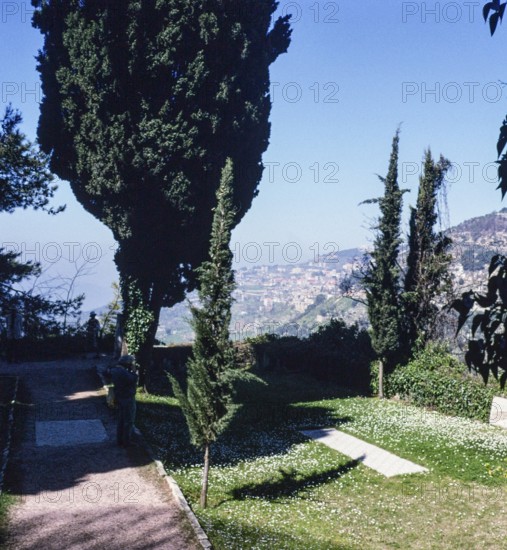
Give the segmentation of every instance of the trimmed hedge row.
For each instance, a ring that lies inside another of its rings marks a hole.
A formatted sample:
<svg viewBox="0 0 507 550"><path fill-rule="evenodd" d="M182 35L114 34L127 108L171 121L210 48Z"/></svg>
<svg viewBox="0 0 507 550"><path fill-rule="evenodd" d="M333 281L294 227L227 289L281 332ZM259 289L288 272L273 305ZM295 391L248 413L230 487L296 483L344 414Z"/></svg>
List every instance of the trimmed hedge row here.
<svg viewBox="0 0 507 550"><path fill-rule="evenodd" d="M323 326L307 338L302 339L292 336L264 335L235 344L239 364L244 368L256 368L262 371L300 372L309 374L324 382L332 382L360 393L368 394L370 379L370 364L374 357L368 332L355 325L347 326L342 320L332 319L329 324ZM165 371L169 371L176 376L184 376L186 362L191 354L191 345L154 347L154 366L150 374L152 387L164 387L168 384Z"/></svg>
<svg viewBox="0 0 507 550"><path fill-rule="evenodd" d="M386 378L385 391L387 397L392 397L396 395L416 405L431 408L446 414L484 421L488 421L493 397L499 395L503 395L497 382L493 379L486 387L481 378L468 374L466 366L448 353L444 348L437 346L430 346L415 356L413 360L405 366L399 366Z"/></svg>
<svg viewBox="0 0 507 550"><path fill-rule="evenodd" d="M266 335L253 339L248 340L244 343L251 347L256 365L262 370L277 370L307 373L324 382L332 382L364 394L368 394L370 374L369 368L374 355L369 334L364 329L360 329L356 324L349 326L341 319L332 319L328 324L321 327L307 338L302 339L291 336L281 337L273 335Z"/></svg>

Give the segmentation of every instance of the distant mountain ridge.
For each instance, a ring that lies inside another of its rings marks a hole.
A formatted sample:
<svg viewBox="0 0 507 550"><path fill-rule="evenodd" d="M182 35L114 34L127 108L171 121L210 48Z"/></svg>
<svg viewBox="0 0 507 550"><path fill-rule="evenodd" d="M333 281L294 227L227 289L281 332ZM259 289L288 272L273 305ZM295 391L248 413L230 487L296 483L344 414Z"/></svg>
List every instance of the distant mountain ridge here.
<svg viewBox="0 0 507 550"><path fill-rule="evenodd" d="M337 251L331 255L322 254L319 258L297 264L269 265L256 264L236 269L237 288L233 310L233 321L231 327L231 337L239 339L265 332L277 332L281 334L295 333L303 335L334 317L343 317L348 323L357 322L364 325L367 321L365 306L343 295L341 284L357 267L365 252L364 247ZM466 220L446 231L453 241L452 252L454 259L451 269L456 292L460 293L471 288L476 289L486 281L489 262L494 254L507 254L507 207L499 211ZM170 308L162 310L157 338L168 343L188 342L192 337L192 331L188 322L190 315L187 301ZM196 299L194 292L188 297L192 302ZM106 308L98 308L99 313Z"/></svg>
<svg viewBox="0 0 507 550"><path fill-rule="evenodd" d="M507 207L502 210L466 220L450 229L449 233L451 237L460 241L465 240L475 242L481 242L485 239L490 243L492 237L500 236L502 237L507 236Z"/></svg>
<svg viewBox="0 0 507 550"><path fill-rule="evenodd" d="M464 273L481 271L486 268L494 254L507 254L507 207L499 211L466 220L450 229L448 233L453 242L453 254L457 262L461 264Z"/></svg>

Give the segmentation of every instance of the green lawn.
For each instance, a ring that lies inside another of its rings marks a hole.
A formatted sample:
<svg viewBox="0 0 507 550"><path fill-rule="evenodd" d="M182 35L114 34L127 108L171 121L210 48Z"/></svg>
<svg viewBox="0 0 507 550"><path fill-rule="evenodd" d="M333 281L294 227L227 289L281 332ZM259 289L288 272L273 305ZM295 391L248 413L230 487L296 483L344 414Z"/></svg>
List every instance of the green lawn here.
<svg viewBox="0 0 507 550"><path fill-rule="evenodd" d="M139 395L139 425L178 482L216 549L274 549L483 548L507 548L507 524L505 517L507 502L507 431L393 402L347 396L338 388L327 385L323 387L312 380L298 375L264 376L266 384L252 383L241 388L237 399L246 404L238 408L237 418L213 449L208 510L201 510L198 505L202 460L200 454L190 447L183 418L173 398ZM430 473L388 478L322 445L308 440L297 430L319 426L336 427L429 468Z"/></svg>

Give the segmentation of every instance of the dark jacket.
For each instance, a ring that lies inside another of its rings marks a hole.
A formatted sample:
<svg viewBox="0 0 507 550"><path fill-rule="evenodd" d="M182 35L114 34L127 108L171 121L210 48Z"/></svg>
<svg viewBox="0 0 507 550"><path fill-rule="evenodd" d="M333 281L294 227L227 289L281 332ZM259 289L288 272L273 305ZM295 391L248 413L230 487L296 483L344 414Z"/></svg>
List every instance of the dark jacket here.
<svg viewBox="0 0 507 550"><path fill-rule="evenodd" d="M137 383L137 374L126 369L120 366L116 366L110 369L110 375L114 385L115 395L115 399L128 399L135 396Z"/></svg>

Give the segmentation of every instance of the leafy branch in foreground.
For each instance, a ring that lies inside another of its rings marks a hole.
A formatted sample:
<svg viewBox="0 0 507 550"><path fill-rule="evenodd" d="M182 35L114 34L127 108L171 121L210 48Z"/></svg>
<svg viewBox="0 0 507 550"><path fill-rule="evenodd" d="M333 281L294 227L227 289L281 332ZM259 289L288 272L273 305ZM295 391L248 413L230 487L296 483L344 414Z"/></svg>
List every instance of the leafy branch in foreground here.
<svg viewBox="0 0 507 550"><path fill-rule="evenodd" d="M490 28L491 36L493 36L496 30L499 21L501 22L503 21L503 17L507 3L500 4L500 0L493 0L483 5L483 17L486 23L489 17L489 24Z"/></svg>
<svg viewBox="0 0 507 550"><path fill-rule="evenodd" d="M0 213L11 214L18 208L40 210L55 215L63 210L63 206L52 208L49 204L57 188L53 183L54 178L49 169L49 158L34 145L19 128L22 122L21 113L9 105L0 119ZM68 316L77 316L82 303L83 297L72 298L69 293L65 297L48 295L49 291L44 295L37 291L35 285L43 271L39 263L21 261L19 253L0 248L0 306L5 312L13 308L22 308L24 312L24 327L26 335L41 338L45 335L67 331L66 320ZM33 285L31 290L25 291L20 287L20 283L30 283L31 280ZM53 288L52 292L57 292L59 288ZM59 321L63 318L63 324Z"/></svg>
<svg viewBox="0 0 507 550"><path fill-rule="evenodd" d="M503 121L502 125L500 128L500 134L497 143L497 151L498 176L499 184L497 188L501 190L502 200L507 192L507 153L502 154L507 144L507 116ZM500 3L500 0L493 0L483 5L483 17L486 23L489 17L489 24L491 35L492 37L497 29L498 22L502 22L507 3Z"/></svg>
<svg viewBox="0 0 507 550"><path fill-rule="evenodd" d="M464 358L469 368L480 373L485 383L487 383L491 372L504 389L507 379L507 257L498 254L492 258L489 268L489 276L486 293L482 294L471 290L465 293L451 304L451 308L457 311L459 315L457 333L461 330L467 321L472 318L471 330L472 336L468 343L468 350ZM478 331L483 337L474 338Z"/></svg>

